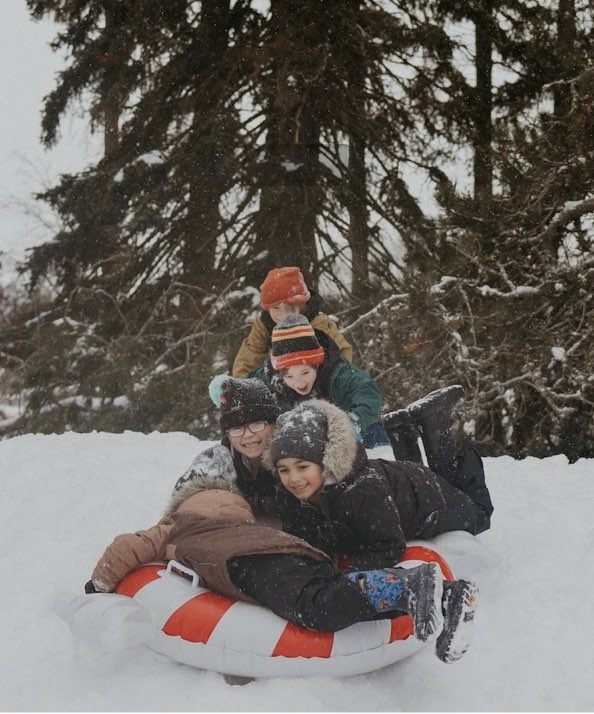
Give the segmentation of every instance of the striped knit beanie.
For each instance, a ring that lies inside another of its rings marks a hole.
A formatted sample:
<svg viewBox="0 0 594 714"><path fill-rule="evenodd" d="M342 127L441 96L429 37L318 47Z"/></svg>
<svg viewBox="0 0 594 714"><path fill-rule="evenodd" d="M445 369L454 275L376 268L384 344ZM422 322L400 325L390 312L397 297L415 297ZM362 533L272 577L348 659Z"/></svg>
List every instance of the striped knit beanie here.
<svg viewBox="0 0 594 714"><path fill-rule="evenodd" d="M320 345L316 337L314 329L306 317L299 314L286 315L274 328L271 337L271 363L273 368L279 371L295 365L318 365L323 363L325 356L324 350Z"/></svg>
<svg viewBox="0 0 594 714"><path fill-rule="evenodd" d="M310 293L306 285L302 274L298 267L283 267L270 270L260 288L260 301L263 310L267 310L276 305L281 303L296 304L306 303L310 298Z"/></svg>

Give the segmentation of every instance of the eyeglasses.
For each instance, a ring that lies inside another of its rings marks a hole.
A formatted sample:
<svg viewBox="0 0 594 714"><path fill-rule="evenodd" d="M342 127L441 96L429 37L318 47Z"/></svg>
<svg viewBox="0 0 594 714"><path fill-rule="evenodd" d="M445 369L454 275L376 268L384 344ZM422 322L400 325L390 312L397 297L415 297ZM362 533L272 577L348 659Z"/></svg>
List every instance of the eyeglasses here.
<svg viewBox="0 0 594 714"><path fill-rule="evenodd" d="M227 430L228 435L235 438L242 437L245 433L246 429L255 434L263 431L266 427L268 422L258 421L243 426L233 427Z"/></svg>

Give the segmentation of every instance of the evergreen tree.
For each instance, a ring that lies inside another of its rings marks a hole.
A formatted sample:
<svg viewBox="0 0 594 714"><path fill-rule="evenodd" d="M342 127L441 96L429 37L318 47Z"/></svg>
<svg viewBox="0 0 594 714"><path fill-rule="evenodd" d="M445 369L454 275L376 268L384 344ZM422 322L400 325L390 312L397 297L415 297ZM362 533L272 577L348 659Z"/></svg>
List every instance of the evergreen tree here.
<svg viewBox="0 0 594 714"><path fill-rule="evenodd" d="M379 320L398 322L406 337L396 355L381 354L377 362L386 394L401 388L405 401L438 384L457 382L465 384L467 425L484 450L499 454L503 448L515 455L546 455L562 451L572 459L592 455L594 436L591 417L593 396L587 363L594 347L592 328L592 242L588 232L592 218L592 143L588 59L591 49L590 16L572 11L569 3L560 3L556 11L557 25L545 23L546 11L520 16L521 5L498 7L494 13L493 52L499 62L508 61L509 76L518 80L500 83L494 91L491 151L495 187L487 215L480 195L457 195L451 182L442 181L440 238L423 264L413 259L405 268L403 293L377 310ZM505 37L502 28L513 17L517 32Z"/></svg>
<svg viewBox="0 0 594 714"><path fill-rule="evenodd" d="M104 132L106 152L98 163L77 175L65 176L41 197L62 217L62 229L54 240L33 250L27 266L33 286L50 277L55 291L42 307L23 308L17 321L3 326L0 336L6 364L17 365L29 408L16 430L182 428L203 436L214 433L206 384L213 373L228 367L253 307L254 289L271 266L299 264L313 287L320 278L333 282L355 315L350 331L358 347L357 357L381 382L388 407L395 408L443 383L461 382L467 387L467 414L478 417L469 426L485 450L543 454L563 450L574 458L592 449L590 384L584 367L591 355L591 142L590 10L576 0L560 0L556 7L519 0L401 2L397 0L271 0L270 5L248 0L78 0L27 0L34 17L51 16L62 28L53 45L68 52L69 63L45 103L42 132L48 146L58 139L60 118L73 103L82 101L93 127ZM410 185L421 174L428 187L437 186L438 216ZM457 187L452 169L461 155L469 157L466 188ZM472 56L471 72L462 59Z"/></svg>

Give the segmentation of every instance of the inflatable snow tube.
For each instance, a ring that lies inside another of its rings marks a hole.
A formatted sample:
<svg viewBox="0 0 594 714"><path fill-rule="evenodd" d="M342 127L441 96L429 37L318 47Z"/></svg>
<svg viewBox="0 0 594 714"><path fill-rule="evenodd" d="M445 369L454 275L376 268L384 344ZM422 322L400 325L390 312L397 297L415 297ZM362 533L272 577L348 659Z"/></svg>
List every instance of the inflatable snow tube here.
<svg viewBox="0 0 594 714"><path fill-rule="evenodd" d="M186 577L175 572L177 563L168 564L150 564L137 569L126 576L118 585L115 592L132 598L152 614L153 634L144 644L153 650L184 664L224 674L255 678L324 676L339 677L365 673L394 663L417 652L425 645L414 637L412 619L406 614L394 618L358 623L335 633L314 631L289 623L263 607L231 599L201 587L195 577L192 582ZM438 562L445 578L453 580L453 574L444 559L427 543L408 546L401 562L403 567L411 567L422 562Z"/></svg>

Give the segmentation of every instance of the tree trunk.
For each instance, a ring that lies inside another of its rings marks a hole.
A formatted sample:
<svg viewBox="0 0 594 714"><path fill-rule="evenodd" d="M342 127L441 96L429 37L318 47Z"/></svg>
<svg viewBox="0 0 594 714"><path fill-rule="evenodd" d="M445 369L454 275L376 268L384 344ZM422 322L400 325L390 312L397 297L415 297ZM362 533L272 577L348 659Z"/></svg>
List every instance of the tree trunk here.
<svg viewBox="0 0 594 714"><path fill-rule="evenodd" d="M560 0L559 4L557 26L558 30L557 51L559 74L559 79L568 80L576 76L578 72L576 60L576 29L575 4L574 0ZM571 85L565 83L554 86L554 115L558 118L567 117L571 111L572 103Z"/></svg>
<svg viewBox="0 0 594 714"><path fill-rule="evenodd" d="M492 184L493 180L492 157L492 140L493 136L492 117L492 66L493 0L479 0L475 23L476 106L474 111L475 125L474 150L474 197L484 218L488 218L492 201Z"/></svg>
<svg viewBox="0 0 594 714"><path fill-rule="evenodd" d="M311 22L315 21L315 7L311 5L298 7L290 0L273 0L271 4L271 41L268 49L272 54L272 78L264 90L267 95L267 131L260 180L260 196L259 209L255 224L256 242L256 254L264 251L266 268L288 265L298 265L307 277L316 271L317 255L315 241L317 217L320 209L321 193L319 163L320 128L316 115L314 94L309 73L313 65L306 54L314 49L305 47L302 40L296 37L305 12L311 14Z"/></svg>
<svg viewBox="0 0 594 714"><path fill-rule="evenodd" d="M227 146L220 144L220 133L216 141L209 141L208 137L214 135L213 114L219 95L215 69L227 50L229 26L230 0L203 0L199 29L194 48L196 55L196 91L194 103L193 132L195 139L195 154L189 177L189 198L183 254L183 280L189 283L215 289L215 266L217 242L220 225L219 203L224 190L224 162L228 155Z"/></svg>
<svg viewBox="0 0 594 714"><path fill-rule="evenodd" d="M352 287L351 292L354 299L364 303L369 296L369 244L370 236L366 186L367 172L365 162L365 139L356 129L366 125L365 86L365 62L361 52L353 51L351 61L348 66L349 93L352 103L351 113L356 117L357 126L349 138L348 182L347 203L349 214L349 224L348 239L351 250L352 262Z"/></svg>

